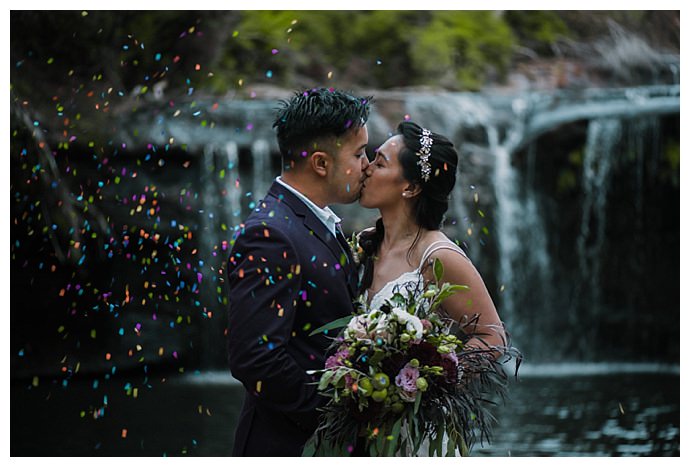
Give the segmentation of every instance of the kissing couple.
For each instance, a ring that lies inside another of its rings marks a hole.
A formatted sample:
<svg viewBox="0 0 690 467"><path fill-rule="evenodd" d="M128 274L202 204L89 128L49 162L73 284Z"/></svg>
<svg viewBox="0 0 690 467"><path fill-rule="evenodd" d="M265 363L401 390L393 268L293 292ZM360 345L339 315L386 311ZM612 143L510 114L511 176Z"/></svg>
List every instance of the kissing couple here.
<svg viewBox="0 0 690 467"><path fill-rule="evenodd" d="M320 410L328 400L318 391L313 370L323 370L333 338L313 330L353 314L356 298L377 309L402 287L414 283L421 285L433 280L435 260L442 262L442 282L464 286L462 291L442 300L441 313L460 327L471 325L481 338L470 338L464 345L466 349L496 349L506 342L505 331L484 282L464 251L440 230L457 176L458 154L452 143L445 137L408 120L399 123L395 133L368 157L366 149L369 143L367 125L372 97L357 97L343 91L323 88L299 92L282 103L274 122L283 168L263 198L237 231L228 260L228 356L231 373L247 389L235 434L233 456L299 456L319 425ZM340 219L328 206L357 202L364 208L380 210L376 225L357 234L359 253L354 252L340 228ZM350 452L354 455L365 455L357 438Z"/></svg>

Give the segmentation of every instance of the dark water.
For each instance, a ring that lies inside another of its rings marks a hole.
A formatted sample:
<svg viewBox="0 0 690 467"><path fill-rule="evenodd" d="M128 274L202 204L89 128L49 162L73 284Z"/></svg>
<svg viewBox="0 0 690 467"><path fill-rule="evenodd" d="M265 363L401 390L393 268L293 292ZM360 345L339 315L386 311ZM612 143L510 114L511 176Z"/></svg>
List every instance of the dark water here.
<svg viewBox="0 0 690 467"><path fill-rule="evenodd" d="M244 390L224 374L212 373L200 375L135 376L106 379L102 377L73 379L64 387L62 380L14 381L11 385L11 456L230 456L233 443L233 432ZM680 452L680 380L678 371L648 371L643 367L612 374L604 366L594 370L563 372L526 370L517 382L511 383L510 399L496 411L499 422L492 445L476 446L473 456L678 456Z"/></svg>

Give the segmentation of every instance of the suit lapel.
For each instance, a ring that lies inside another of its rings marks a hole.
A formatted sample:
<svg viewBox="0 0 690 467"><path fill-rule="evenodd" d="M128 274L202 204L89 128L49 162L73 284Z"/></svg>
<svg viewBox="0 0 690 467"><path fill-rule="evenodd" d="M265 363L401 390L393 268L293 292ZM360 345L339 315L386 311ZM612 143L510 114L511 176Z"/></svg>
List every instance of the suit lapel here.
<svg viewBox="0 0 690 467"><path fill-rule="evenodd" d="M298 216L302 217L305 227L312 232L314 236L327 246L337 261L344 270L347 280L347 285L353 298L356 294L356 285L357 279L354 265L347 242L344 237L340 240L330 232L323 222L316 216L312 210L291 192L277 182L274 182L269 190L269 194L288 205Z"/></svg>

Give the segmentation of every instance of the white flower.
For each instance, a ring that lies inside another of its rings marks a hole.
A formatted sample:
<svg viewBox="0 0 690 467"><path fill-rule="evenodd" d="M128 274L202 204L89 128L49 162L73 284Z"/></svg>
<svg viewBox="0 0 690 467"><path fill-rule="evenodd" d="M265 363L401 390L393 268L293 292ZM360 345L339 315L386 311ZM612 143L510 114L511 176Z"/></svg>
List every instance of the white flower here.
<svg viewBox="0 0 690 467"><path fill-rule="evenodd" d="M410 317L406 323L406 329L413 339L417 341L422 339L423 335L423 326L421 321L417 316L409 315Z"/></svg>
<svg viewBox="0 0 690 467"><path fill-rule="evenodd" d="M358 339L365 339L369 338L367 330L369 324L367 316L359 315L357 316L353 316L347 326L347 333L351 338Z"/></svg>
<svg viewBox="0 0 690 467"><path fill-rule="evenodd" d="M399 323L405 325L405 329L414 341L418 341L422 339L423 335L423 326L421 320L417 317L408 313L407 311L399 307L395 307L390 312L391 316Z"/></svg>
<svg viewBox="0 0 690 467"><path fill-rule="evenodd" d="M399 307L395 307L390 312L393 317L401 324L406 324L413 316L408 313L403 309Z"/></svg>
<svg viewBox="0 0 690 467"><path fill-rule="evenodd" d="M378 310L374 310L366 315L359 315L352 318L347 326L347 335L351 338L364 341L368 341L380 338L389 343L392 338L388 325L388 316Z"/></svg>

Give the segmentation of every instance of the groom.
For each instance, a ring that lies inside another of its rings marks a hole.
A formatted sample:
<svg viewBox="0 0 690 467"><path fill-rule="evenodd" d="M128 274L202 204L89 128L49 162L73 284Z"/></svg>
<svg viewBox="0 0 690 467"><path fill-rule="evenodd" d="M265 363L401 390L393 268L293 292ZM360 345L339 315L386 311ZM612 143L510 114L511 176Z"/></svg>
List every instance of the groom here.
<svg viewBox="0 0 690 467"><path fill-rule="evenodd" d="M368 162L365 151L368 141L367 123L371 98L359 98L333 89L314 89L297 93L288 101L283 102L274 123L282 159L283 173L273 183L266 196L241 226L228 259L229 293L228 353L231 372L244 385L246 392L235 435L233 456L299 456L307 440L316 429L319 415L317 409L326 402L316 391L315 379L307 374L307 370L323 368L330 339L324 334L309 336L312 330L352 312L357 276L348 246L339 226L340 220L328 206L335 203L352 203L358 199Z"/></svg>

